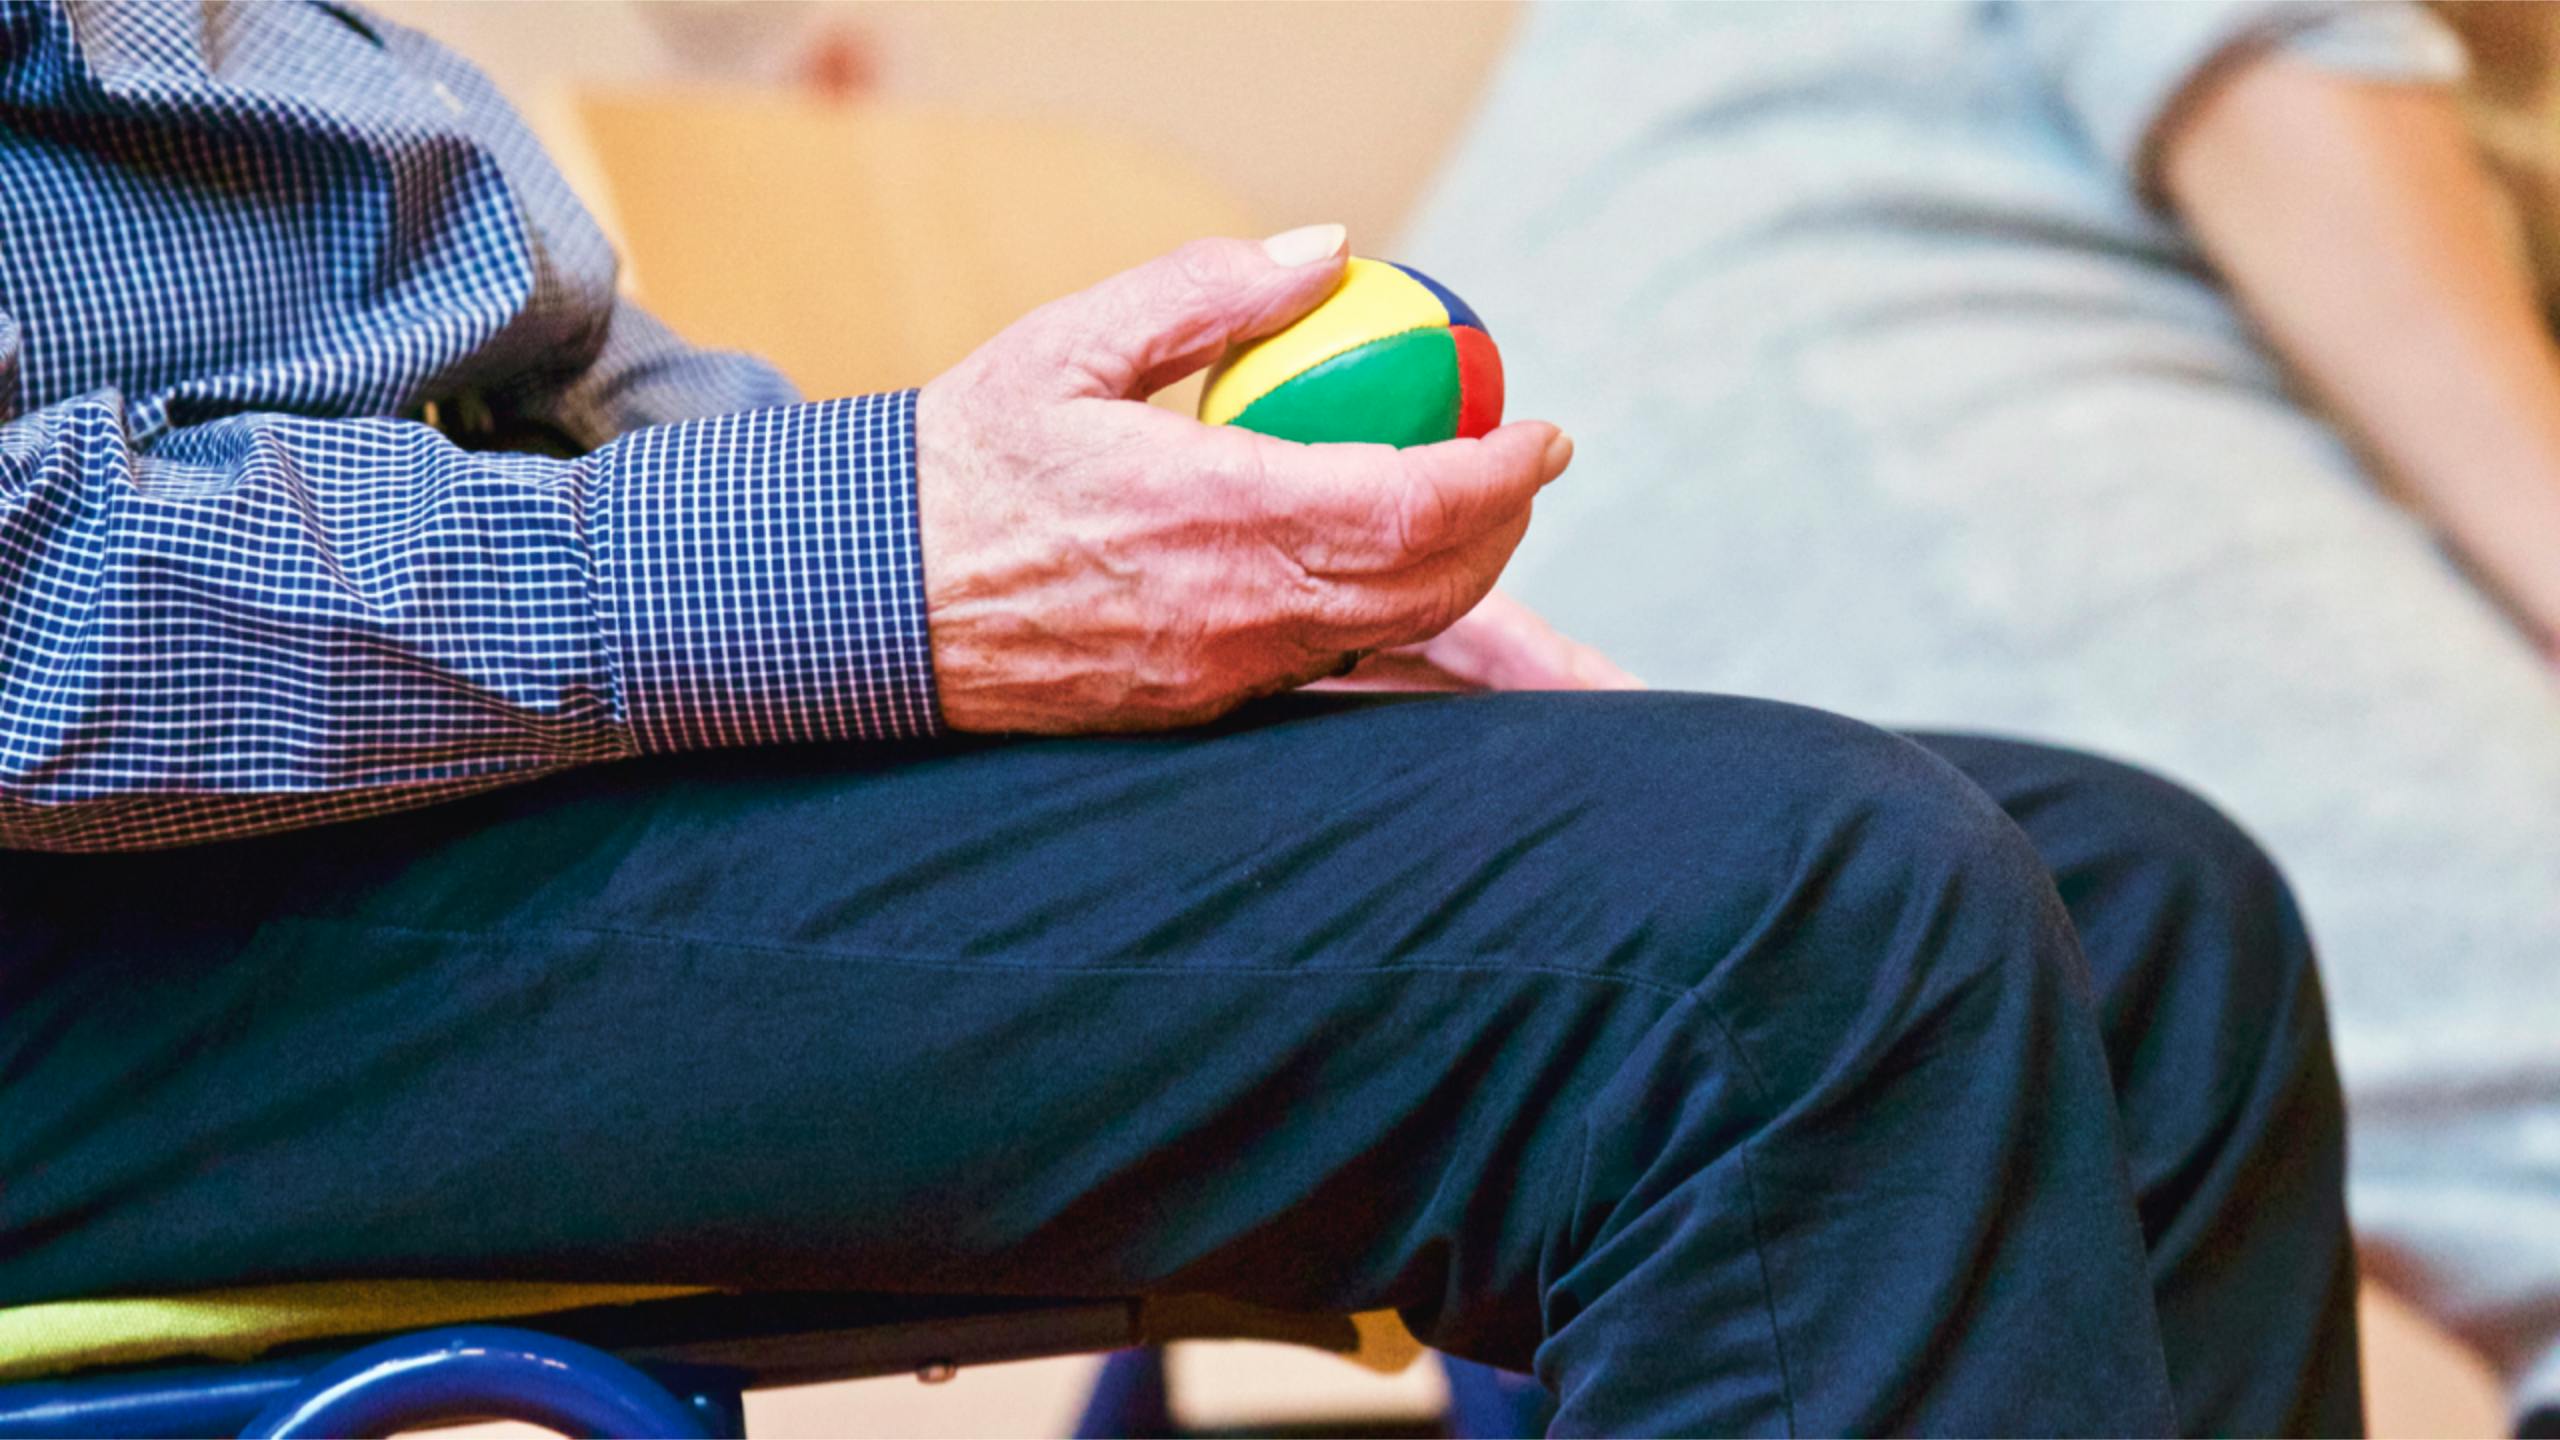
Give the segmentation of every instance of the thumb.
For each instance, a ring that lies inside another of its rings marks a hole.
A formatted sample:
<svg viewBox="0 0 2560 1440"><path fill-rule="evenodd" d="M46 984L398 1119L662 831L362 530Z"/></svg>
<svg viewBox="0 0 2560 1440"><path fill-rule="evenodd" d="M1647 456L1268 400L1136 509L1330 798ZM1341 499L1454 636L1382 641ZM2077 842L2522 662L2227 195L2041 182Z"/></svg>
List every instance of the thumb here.
<svg viewBox="0 0 2560 1440"><path fill-rule="evenodd" d="M1066 394L1139 399L1210 364L1229 346L1282 329L1329 296L1342 280L1347 232L1337 223L1293 229L1260 242L1225 238L1199 240L1035 311L1022 322L1017 337L1047 363L1040 367Z"/></svg>

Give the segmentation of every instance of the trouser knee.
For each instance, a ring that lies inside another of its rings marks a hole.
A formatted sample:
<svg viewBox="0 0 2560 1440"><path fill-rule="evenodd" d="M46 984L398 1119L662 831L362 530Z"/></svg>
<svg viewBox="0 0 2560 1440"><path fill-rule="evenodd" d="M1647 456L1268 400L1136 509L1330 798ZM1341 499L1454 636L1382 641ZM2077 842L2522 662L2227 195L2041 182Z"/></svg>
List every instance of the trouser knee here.
<svg viewBox="0 0 2560 1440"><path fill-rule="evenodd" d="M2095 1042L2090 986L2064 910L2034 844L1988 795L1951 764L1910 741L1852 721L1790 705L1709 697L1657 697L1601 710L1598 722L1558 747L1589 762L1573 808L1590 818L1576 845L1593 863L1589 904L1612 913L1611 948L1641 951L1623 964L1662 990L1688 997L1687 1012L1774 1106L1837 1104L1890 1076L1914 1049L1932 1052L1931 1082L1951 1083L1959 1070L1990 1078L1984 1094L1998 1093L2059 1032ZM2074 1070L2066 1082L2105 1097L2103 1066ZM1558 712L1588 718L1591 706Z"/></svg>

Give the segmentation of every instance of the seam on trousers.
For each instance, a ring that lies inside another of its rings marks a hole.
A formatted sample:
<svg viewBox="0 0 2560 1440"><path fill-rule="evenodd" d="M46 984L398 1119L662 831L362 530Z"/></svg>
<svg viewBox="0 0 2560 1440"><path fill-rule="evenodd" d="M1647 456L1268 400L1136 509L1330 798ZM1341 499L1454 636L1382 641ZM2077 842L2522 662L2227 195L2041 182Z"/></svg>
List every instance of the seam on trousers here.
<svg viewBox="0 0 2560 1440"><path fill-rule="evenodd" d="M1801 1434L1794 1410L1794 1391L1781 1326L1775 1308L1773 1280L1769 1271L1758 1186L1750 1155L1752 1141L1746 1140L1734 1148L1741 1165L1754 1257L1762 1285L1762 1300L1788 1434ZM1764 1118L1777 1113L1773 1095L1717 1007L1695 987L1674 992L1674 1003L1654 1024L1672 1019L1681 1003L1694 1004L1724 1049L1732 1055ZM1560 1210L1569 1217L1587 1176L1593 1118L1587 1109L1580 1120L1586 1138L1572 1172L1572 1189Z"/></svg>
<svg viewBox="0 0 2560 1440"><path fill-rule="evenodd" d="M1037 961L983 960L908 955L888 951L806 946L598 926L546 926L529 929L455 929L288 913L275 916L270 923L292 923L438 939L467 940L500 937L512 945L531 935L608 938L671 946L693 946L821 960L854 960L916 968L976 973L1003 972L1063 977L1075 975L1190 975L1207 978L1223 975L1390 975L1398 973L1528 973L1614 985L1677 1000L1692 992L1648 978L1566 966L1506 960L1401 960L1340 964L1277 965L1214 961L1211 969L1194 961L1157 964L1061 962L1065 968L1045 968Z"/></svg>
<svg viewBox="0 0 2560 1440"><path fill-rule="evenodd" d="M1794 1389L1786 1354L1783 1329L1776 1312L1773 1277L1769 1273L1768 1250L1762 1223L1762 1202L1750 1151L1757 1140L1756 1134L1735 1148L1742 1168L1756 1264L1762 1281L1764 1311L1768 1322L1772 1351L1777 1367L1782 1401L1789 1435L1801 1434L1794 1410ZM1685 993L1709 1021L1761 1103L1764 1120L1776 1117L1775 1097L1718 1007L1695 986Z"/></svg>

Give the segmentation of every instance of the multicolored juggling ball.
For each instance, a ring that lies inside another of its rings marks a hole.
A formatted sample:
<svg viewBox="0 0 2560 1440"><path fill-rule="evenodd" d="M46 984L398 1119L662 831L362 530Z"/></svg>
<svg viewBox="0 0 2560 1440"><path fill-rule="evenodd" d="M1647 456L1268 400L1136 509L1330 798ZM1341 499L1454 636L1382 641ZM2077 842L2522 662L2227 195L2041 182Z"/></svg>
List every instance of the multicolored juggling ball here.
<svg viewBox="0 0 2560 1440"><path fill-rule="evenodd" d="M1230 424L1299 442L1376 442L1405 447L1485 434L1501 422L1503 383L1499 353L1481 321L1461 299L1425 275L1402 265L1354 257L1333 295L1288 327L1232 353L1211 372L1201 397L1199 415L1208 424Z"/></svg>

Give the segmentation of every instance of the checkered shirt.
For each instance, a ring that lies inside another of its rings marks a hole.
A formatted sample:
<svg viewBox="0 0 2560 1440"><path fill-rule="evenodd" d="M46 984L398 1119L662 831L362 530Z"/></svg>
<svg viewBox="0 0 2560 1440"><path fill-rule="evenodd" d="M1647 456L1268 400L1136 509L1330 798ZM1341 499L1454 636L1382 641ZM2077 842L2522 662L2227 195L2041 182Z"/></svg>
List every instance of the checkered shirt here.
<svg viewBox="0 0 2560 1440"><path fill-rule="evenodd" d="M806 404L761 361L691 348L615 293L615 256L518 119L478 73L421 36L345 7L296 0L0 0L0 847L88 851L166 846L358 816L642 752L793 741L916 737L937 729L914 501L913 392ZM565 458L467 446L414 416L465 402L501 435L543 434Z"/></svg>

